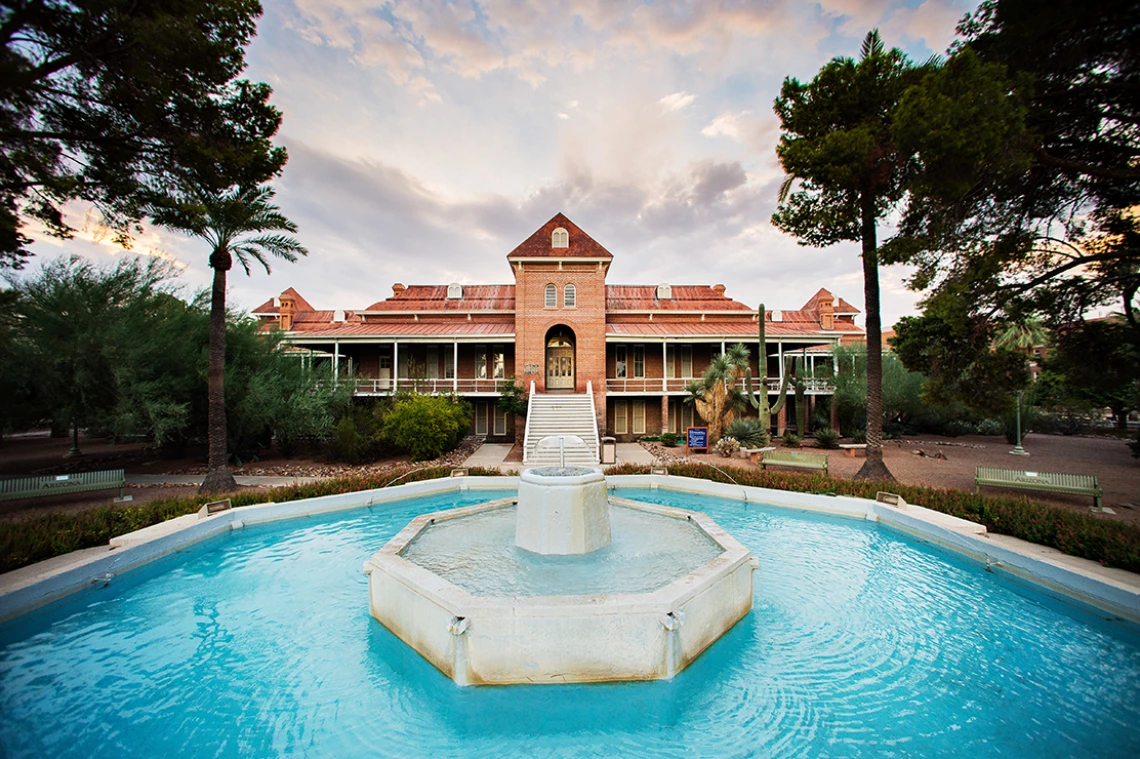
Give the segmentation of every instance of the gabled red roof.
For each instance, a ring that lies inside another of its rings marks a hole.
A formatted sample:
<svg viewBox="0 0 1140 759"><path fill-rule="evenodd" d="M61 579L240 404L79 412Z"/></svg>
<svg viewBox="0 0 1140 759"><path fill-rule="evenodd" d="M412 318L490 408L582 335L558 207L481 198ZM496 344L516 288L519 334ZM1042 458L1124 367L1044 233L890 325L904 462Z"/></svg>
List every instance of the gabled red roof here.
<svg viewBox="0 0 1140 759"><path fill-rule="evenodd" d="M314 311L313 307L294 288L290 287L281 293L280 297L269 300L254 310L250 313L266 315L279 313L279 306L275 304L275 301L279 301L281 297L292 297L296 312L307 311Z"/></svg>
<svg viewBox="0 0 1140 759"><path fill-rule="evenodd" d="M859 310L841 298L837 298L826 289L822 288L806 302L800 311L812 312L819 313L819 301L828 300L838 300L833 311L837 314L859 314Z"/></svg>
<svg viewBox="0 0 1140 759"><path fill-rule="evenodd" d="M583 231L563 214L558 213L538 230L508 254L508 260L520 258L589 258L612 259L612 254ZM552 233L559 228L564 228L568 233L568 248L552 248Z"/></svg>
<svg viewBox="0 0 1140 759"><path fill-rule="evenodd" d="M462 298L454 299L447 299L449 285L413 285L385 300L372 304L365 311L454 311L461 312L491 310L513 310L515 306L514 285L462 285Z"/></svg>
<svg viewBox="0 0 1140 759"><path fill-rule="evenodd" d="M606 311L731 311L752 312L751 308L728 297L706 285L671 285L671 299L657 299L657 285L606 285Z"/></svg>

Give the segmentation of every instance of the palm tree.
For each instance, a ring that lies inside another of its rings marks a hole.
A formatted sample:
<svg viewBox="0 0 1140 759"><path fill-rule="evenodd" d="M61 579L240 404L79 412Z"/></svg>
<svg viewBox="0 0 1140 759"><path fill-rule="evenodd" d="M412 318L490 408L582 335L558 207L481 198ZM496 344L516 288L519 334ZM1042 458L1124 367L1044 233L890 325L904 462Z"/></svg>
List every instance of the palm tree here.
<svg viewBox="0 0 1140 759"><path fill-rule="evenodd" d="M291 262L308 252L293 236L298 228L271 202L275 194L269 185L232 188L216 196L198 193L189 200L158 211L153 216L156 223L205 240L211 247L209 264L213 271L209 335L208 393L208 470L199 493L221 493L236 490L237 485L228 467L224 382L226 339L226 278L235 256L248 275L253 260L270 272L268 257L273 256Z"/></svg>

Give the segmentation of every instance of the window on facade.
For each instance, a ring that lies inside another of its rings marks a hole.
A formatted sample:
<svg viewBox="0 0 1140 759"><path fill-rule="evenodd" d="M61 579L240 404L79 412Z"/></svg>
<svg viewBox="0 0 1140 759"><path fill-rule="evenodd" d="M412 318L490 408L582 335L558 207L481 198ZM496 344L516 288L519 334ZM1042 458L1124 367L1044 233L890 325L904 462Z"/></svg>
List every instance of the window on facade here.
<svg viewBox="0 0 1140 759"><path fill-rule="evenodd" d="M493 353L493 376L496 380L505 378L505 355L502 346L495 346Z"/></svg>
<svg viewBox="0 0 1140 759"><path fill-rule="evenodd" d="M615 346L615 377L623 379L627 377L627 354L625 346Z"/></svg>
<svg viewBox="0 0 1140 759"><path fill-rule="evenodd" d="M681 346L680 350L681 356L681 377L686 378L690 378L693 376L692 363L692 346Z"/></svg>
<svg viewBox="0 0 1140 759"><path fill-rule="evenodd" d="M495 435L506 435L506 412L499 409L497 404L493 404L494 412L493 430Z"/></svg>
<svg viewBox="0 0 1140 759"><path fill-rule="evenodd" d="M488 414L490 403L481 402L476 404L475 411L475 433L478 435L488 435Z"/></svg>
<svg viewBox="0 0 1140 759"><path fill-rule="evenodd" d="M545 308L557 308L557 287L553 284L548 284L545 288Z"/></svg>
<svg viewBox="0 0 1140 759"><path fill-rule="evenodd" d="M646 431L646 402L639 400L632 403L633 419L632 430L634 434L644 434Z"/></svg>
<svg viewBox="0 0 1140 759"><path fill-rule="evenodd" d="M572 308L576 307L576 289L574 284L566 284L564 290L564 307L568 308Z"/></svg>
<svg viewBox="0 0 1140 759"><path fill-rule="evenodd" d="M672 299L671 286L667 284L661 284L657 286L657 300Z"/></svg>
<svg viewBox="0 0 1140 759"><path fill-rule="evenodd" d="M556 228L552 234L552 248L568 248L568 233L566 229L562 228Z"/></svg>
<svg viewBox="0 0 1140 759"><path fill-rule="evenodd" d="M628 431L628 420L627 401L619 400L614 403L614 430L615 434L626 434Z"/></svg>
<svg viewBox="0 0 1140 759"><path fill-rule="evenodd" d="M454 379L456 375L455 376L454 350L444 350L443 357L444 373L443 375L445 379Z"/></svg>
<svg viewBox="0 0 1140 759"><path fill-rule="evenodd" d="M486 379L488 376L488 353L486 347L479 347L477 351L476 360L476 378L481 379Z"/></svg>
<svg viewBox="0 0 1140 759"><path fill-rule="evenodd" d="M633 377L638 378L645 378L645 363L644 346L638 345L633 348L634 357L633 362Z"/></svg>
<svg viewBox="0 0 1140 759"><path fill-rule="evenodd" d="M385 353L380 355L379 360L379 368L382 370L391 370L392 364L392 358L390 354Z"/></svg>
<svg viewBox="0 0 1140 759"><path fill-rule="evenodd" d="M672 378L676 376L675 371L675 348L671 346L666 347L665 366L665 376L668 378Z"/></svg>
<svg viewBox="0 0 1140 759"><path fill-rule="evenodd" d="M425 354L426 371L425 376L429 379L437 379L439 376L439 350L438 346L427 346Z"/></svg>
<svg viewBox="0 0 1140 759"><path fill-rule="evenodd" d="M461 299L463 296L463 286L457 283L453 283L448 286L448 290L447 299Z"/></svg>

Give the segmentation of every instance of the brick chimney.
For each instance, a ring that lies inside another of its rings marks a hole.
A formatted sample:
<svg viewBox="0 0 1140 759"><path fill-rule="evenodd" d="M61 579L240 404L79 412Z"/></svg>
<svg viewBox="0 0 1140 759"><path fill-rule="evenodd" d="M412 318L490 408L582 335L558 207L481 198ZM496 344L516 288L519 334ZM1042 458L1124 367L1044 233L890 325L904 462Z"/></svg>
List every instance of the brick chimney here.
<svg viewBox="0 0 1140 759"><path fill-rule="evenodd" d="M833 330L835 321L835 305L834 300L829 293L825 292L825 296L819 300L820 325L823 330Z"/></svg>
<svg viewBox="0 0 1140 759"><path fill-rule="evenodd" d="M290 294L283 293L280 297L279 320L280 328L284 331L290 331L293 325L294 317L296 311L294 298Z"/></svg>
<svg viewBox="0 0 1140 759"><path fill-rule="evenodd" d="M407 289L405 285L401 283L395 283L392 287L393 295L398 295L403 292Z"/></svg>
<svg viewBox="0 0 1140 759"><path fill-rule="evenodd" d="M723 296L726 290L725 285L721 284L715 284L712 288L713 292L719 296Z"/></svg>

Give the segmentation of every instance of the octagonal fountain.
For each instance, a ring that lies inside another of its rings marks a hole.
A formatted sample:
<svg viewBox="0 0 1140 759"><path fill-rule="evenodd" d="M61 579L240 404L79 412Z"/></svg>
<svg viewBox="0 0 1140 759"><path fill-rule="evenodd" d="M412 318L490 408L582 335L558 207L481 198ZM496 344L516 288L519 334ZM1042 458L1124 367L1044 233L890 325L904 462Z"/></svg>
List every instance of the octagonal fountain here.
<svg viewBox="0 0 1140 759"><path fill-rule="evenodd" d="M702 513L607 497L605 479L597 468L547 467L523 472L517 497L418 516L367 562L371 615L458 684L564 683L672 678L749 612L752 605L752 573L759 563L746 549Z"/></svg>

